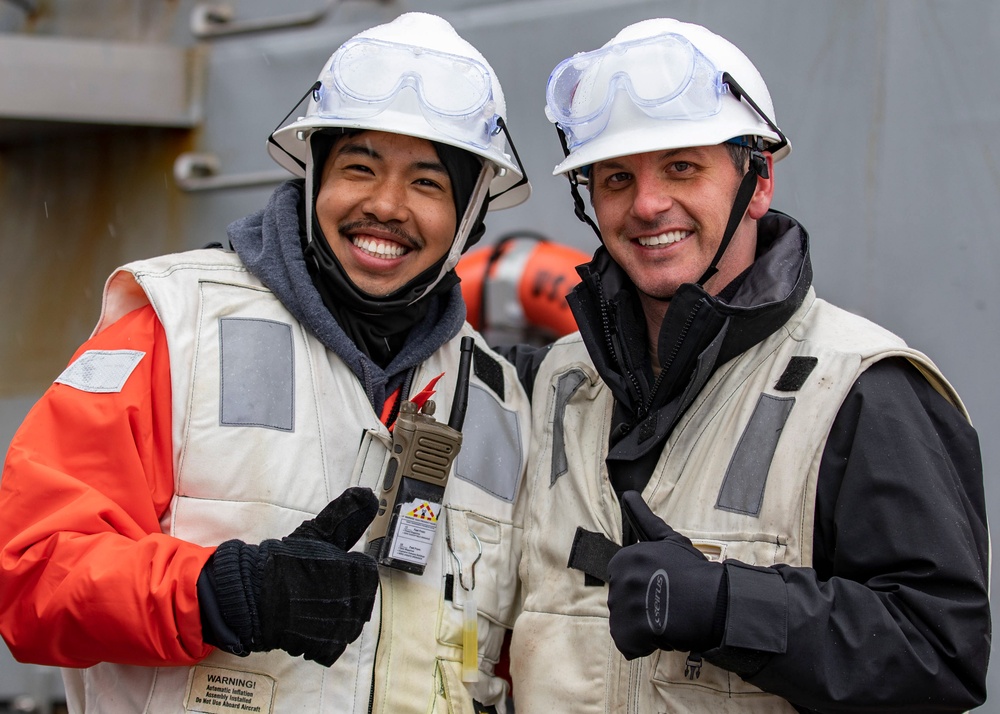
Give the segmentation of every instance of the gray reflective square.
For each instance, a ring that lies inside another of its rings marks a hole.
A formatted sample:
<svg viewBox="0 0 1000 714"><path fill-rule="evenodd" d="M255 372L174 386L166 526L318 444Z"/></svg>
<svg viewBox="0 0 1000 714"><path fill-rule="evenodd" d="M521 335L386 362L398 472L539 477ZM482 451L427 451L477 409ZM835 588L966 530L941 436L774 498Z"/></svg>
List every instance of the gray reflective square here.
<svg viewBox="0 0 1000 714"><path fill-rule="evenodd" d="M267 320L240 318L221 318L220 324L220 423L224 426L253 426L292 431L294 426L294 357L291 326L285 323Z"/></svg>
<svg viewBox="0 0 1000 714"><path fill-rule="evenodd" d="M521 442L518 414L505 408L486 391L473 383L470 387L467 415L463 428L463 443L455 463L455 474L458 478L471 483L502 500L513 503L519 488L524 446Z"/></svg>

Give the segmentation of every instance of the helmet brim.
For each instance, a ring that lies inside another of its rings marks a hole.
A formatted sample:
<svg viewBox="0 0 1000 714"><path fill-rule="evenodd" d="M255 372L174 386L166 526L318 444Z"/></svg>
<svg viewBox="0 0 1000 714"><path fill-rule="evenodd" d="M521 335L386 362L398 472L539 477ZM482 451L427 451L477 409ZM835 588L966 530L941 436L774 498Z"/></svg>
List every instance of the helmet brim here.
<svg viewBox="0 0 1000 714"><path fill-rule="evenodd" d="M476 151L461 142L450 140L432 127L415 120L412 115L402 114L395 116L393 112L382 112L375 121L360 119L338 119L325 122L320 118L314 117L300 119L275 131L267 145L267 150L272 159L295 176L304 178L307 159L306 138L310 132L326 128L339 128L389 132L444 143L470 152L492 163L495 168L495 175L490 185L490 195L504 195L489 204L489 210L497 210L514 206L526 201L530 195L530 184L525 183L512 190L507 191L521 180L522 174L517 164L507 155L498 156L496 151Z"/></svg>
<svg viewBox="0 0 1000 714"><path fill-rule="evenodd" d="M635 122L628 130L620 130L611 135L602 135L576 149L553 169L553 175L563 174L601 161L619 157L650 152L721 144L739 136L748 135L760 135L768 142L776 144L780 139L777 134L761 131L759 125L748 124L744 133L734 132L731 122L719 122L722 126L714 126L713 121L689 122L647 120L643 122ZM776 152L773 156L775 163L786 157L792 149L789 142Z"/></svg>

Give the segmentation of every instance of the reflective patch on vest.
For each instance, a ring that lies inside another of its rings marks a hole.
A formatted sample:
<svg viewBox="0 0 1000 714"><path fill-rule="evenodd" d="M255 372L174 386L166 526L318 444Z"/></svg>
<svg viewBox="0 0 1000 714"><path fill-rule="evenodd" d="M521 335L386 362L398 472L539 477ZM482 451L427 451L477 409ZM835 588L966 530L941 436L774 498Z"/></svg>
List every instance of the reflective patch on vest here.
<svg viewBox="0 0 1000 714"><path fill-rule="evenodd" d="M239 318L221 318L220 323L220 423L224 426L253 426L288 431L293 431L294 401L293 347L291 326L285 323L268 320Z"/></svg>
<svg viewBox="0 0 1000 714"><path fill-rule="evenodd" d="M81 391L92 393L116 393L121 391L129 377L144 356L144 352L132 350L87 350L55 379L55 383L65 384Z"/></svg>
<svg viewBox="0 0 1000 714"><path fill-rule="evenodd" d="M731 460L718 497L716 508L757 517L760 513L769 469L781 432L795 402L795 397L778 397L762 393Z"/></svg>
<svg viewBox="0 0 1000 714"><path fill-rule="evenodd" d="M575 392L584 382L587 378L583 371L574 369L560 376L556 385L553 425L552 464L550 480L550 486L554 485L558 479L568 471L568 464L565 449L563 423L568 402Z"/></svg>
<svg viewBox="0 0 1000 714"><path fill-rule="evenodd" d="M518 490L522 468L524 445L521 441L518 413L508 410L479 385L471 384L469 391L468 405L463 430L463 442L455 463L455 476L476 486L506 502L513 502Z"/></svg>
<svg viewBox="0 0 1000 714"><path fill-rule="evenodd" d="M231 714L235 712L251 712L259 714L271 714L275 691L275 679L265 674L198 665L193 667L185 703L185 711L209 714Z"/></svg>

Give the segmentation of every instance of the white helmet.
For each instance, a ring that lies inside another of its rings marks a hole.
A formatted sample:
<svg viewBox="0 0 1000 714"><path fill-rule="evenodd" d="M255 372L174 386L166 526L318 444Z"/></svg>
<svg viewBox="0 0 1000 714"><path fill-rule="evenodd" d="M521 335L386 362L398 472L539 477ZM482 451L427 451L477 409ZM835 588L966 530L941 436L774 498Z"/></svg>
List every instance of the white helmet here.
<svg viewBox="0 0 1000 714"><path fill-rule="evenodd" d="M306 115L272 133L267 151L275 161L298 177L307 176L305 164L312 160L308 142L313 131L333 127L380 131L418 137L458 147L485 159L486 183L493 198L490 210L518 205L531 194L520 163L505 152L506 108L503 90L487 60L446 21L435 15L413 12L355 35L334 52L321 72L309 102ZM469 203L477 216L481 200L478 190Z"/></svg>
<svg viewBox="0 0 1000 714"><path fill-rule="evenodd" d="M752 62L734 44L698 25L660 17L627 26L599 50L580 53L560 63L550 75L546 96L546 116L559 127L566 140L567 158L555 167L553 174L567 173L605 159L657 150L721 144L745 136L760 137L778 162L792 149L774 122L773 105L765 83Z"/></svg>

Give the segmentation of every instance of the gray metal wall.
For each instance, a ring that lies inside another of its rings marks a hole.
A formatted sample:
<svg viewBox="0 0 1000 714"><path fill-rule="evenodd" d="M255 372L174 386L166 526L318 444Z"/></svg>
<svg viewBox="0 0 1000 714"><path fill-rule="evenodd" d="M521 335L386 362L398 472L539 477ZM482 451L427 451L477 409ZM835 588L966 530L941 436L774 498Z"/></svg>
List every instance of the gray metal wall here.
<svg viewBox="0 0 1000 714"><path fill-rule="evenodd" d="M554 132L542 114L546 77L556 62L578 50L595 48L633 20L667 15L704 24L738 44L758 66L771 88L779 124L792 140L794 153L778 166L775 207L799 218L812 234L817 289L822 296L890 328L933 357L963 395L982 438L989 503L994 519L1000 507L1000 400L990 365L1000 350L998 323L1000 246L994 235L1000 222L1000 88L1000 5L993 0L659 0L430 0L407 2L345 0L314 25L212 39L196 39L189 26L194 2L151 4L133 1L78 3L52 1L29 19L9 0L0 0L0 31L16 36L70 36L169 44L190 49L197 93L194 126L86 128L73 124L35 130L0 114L0 346L0 446L7 443L21 417L88 333L98 314L100 287L107 272L124 260L223 240L226 223L261 206L270 187L181 192L172 178L174 157L185 151L212 153L227 176L273 172L263 140L308 87L335 45L363 28L410 10L438 11L484 52L505 85L511 129L535 190L528 204L490 216L486 242L509 230L532 229L579 248L595 248L593 234L573 217L565 181L549 175L560 154ZM322 0L242 0L235 7L242 20L300 13L322 6ZM0 699L29 687L29 668L0 661ZM979 711L1000 711L1000 666L990 676L991 701Z"/></svg>

